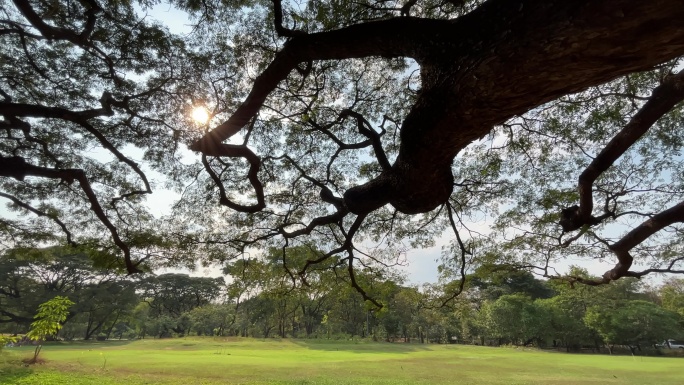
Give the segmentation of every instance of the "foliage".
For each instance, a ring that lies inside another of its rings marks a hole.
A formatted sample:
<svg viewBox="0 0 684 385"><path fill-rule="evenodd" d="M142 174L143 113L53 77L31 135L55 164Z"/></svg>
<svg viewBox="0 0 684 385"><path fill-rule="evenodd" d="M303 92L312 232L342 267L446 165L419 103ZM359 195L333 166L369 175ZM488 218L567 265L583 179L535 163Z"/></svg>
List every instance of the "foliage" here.
<svg viewBox="0 0 684 385"><path fill-rule="evenodd" d="M548 314L541 309L536 302L532 301L530 298L520 294L505 295L492 302L485 303L482 311L484 319L484 323L489 335L494 338L505 339L517 345L527 345L532 343L533 341L542 339L548 328Z"/></svg>
<svg viewBox="0 0 684 385"><path fill-rule="evenodd" d="M224 281L223 277L215 278L191 277L186 274L178 274L170 273L157 276L150 276L138 283L137 287L141 296L150 308L150 316L161 321L155 325L156 333L159 337L170 336L174 333L184 335L190 328L190 318L186 313L198 307L206 305L220 296Z"/></svg>
<svg viewBox="0 0 684 385"><path fill-rule="evenodd" d="M43 341L49 336L56 335L58 331L62 328L62 323L67 319L69 312L69 308L75 303L65 297L57 296L39 305L38 312L34 317L35 321L31 325L29 332L26 335L30 340L39 342L35 349L33 357L29 362L33 363L37 362L39 354L42 348Z"/></svg>
<svg viewBox="0 0 684 385"><path fill-rule="evenodd" d="M631 347L643 345L652 346L670 338L676 338L682 334L681 329L678 324L676 314L663 309L652 303L644 301L629 301L618 309L606 309L598 306L588 309L585 318L587 325L597 330L607 344L611 345L616 344L627 345Z"/></svg>
<svg viewBox="0 0 684 385"><path fill-rule="evenodd" d="M7 336L0 334L0 351L2 351L2 350L6 345L11 344L17 341L18 339L17 337Z"/></svg>
<svg viewBox="0 0 684 385"><path fill-rule="evenodd" d="M69 325L65 331L72 339L76 336L87 339L92 335L109 327L116 318L124 314L128 305L137 301L132 282L128 278L100 265L101 254L90 248L49 247L32 249L16 249L6 250L0 257L0 325L15 325L15 329L9 329L5 326L4 330L19 333L25 333L40 304L56 296L64 296L76 303L70 310L73 316L78 320L83 319L88 325L81 329L76 330Z"/></svg>

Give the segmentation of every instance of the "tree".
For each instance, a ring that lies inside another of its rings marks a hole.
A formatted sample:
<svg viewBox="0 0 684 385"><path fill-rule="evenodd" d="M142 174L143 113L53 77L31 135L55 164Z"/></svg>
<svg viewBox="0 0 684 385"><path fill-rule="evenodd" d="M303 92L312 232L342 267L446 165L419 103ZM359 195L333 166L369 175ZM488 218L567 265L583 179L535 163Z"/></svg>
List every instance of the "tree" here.
<svg viewBox="0 0 684 385"><path fill-rule="evenodd" d="M189 313L189 315L192 320L194 329L198 335L223 336L235 321L235 310L233 306L229 304L210 304L192 309Z"/></svg>
<svg viewBox="0 0 684 385"><path fill-rule="evenodd" d="M681 111L683 73L674 73L684 52L683 8L678 0L528 0L312 1L301 7L287 1L176 1L172 3L194 16L195 33L185 38L171 35L162 27L137 16L132 2L58 2L17 0L1 6L3 54L0 111L5 138L0 147L1 196L28 218L3 218L3 234L9 243L44 242L88 243L103 248L117 247L119 261L130 273L157 265L193 265L200 254L205 263L224 263L256 248L281 250L281 261L287 266L287 247L315 244L320 251L292 274L305 279L311 267L334 257L344 260L351 285L371 300L354 275L357 267L394 265L408 242L413 246L429 245L446 230L453 232L452 265L463 280L468 270L487 258L558 278L550 263L568 255L613 255L618 263L600 278L565 277L572 282L603 284L627 276L638 277L655 272L681 272L680 237L663 236L679 232L684 213L676 155L681 142L672 130ZM161 172L184 194L172 217L161 220L151 217L141 198L152 191L146 168ZM500 216L495 239L476 240L466 220L480 210ZM207 127L190 122L187 113L193 102L209 105L212 121ZM621 221L632 226L617 239L605 227ZM182 162L177 148L187 145L200 158ZM86 152L93 145L109 155L100 160ZM634 255L648 262L646 269L635 268ZM672 182L659 183L663 164ZM127 144L139 148L139 157L126 153ZM374 242L380 252L368 252L368 243ZM243 67L260 73L253 80Z"/></svg>
<svg viewBox="0 0 684 385"><path fill-rule="evenodd" d="M49 247L45 248L20 248L7 250L0 255L0 322L15 333L23 333L28 329L32 319L40 304L56 296L64 296L76 303L70 310L67 330L73 335L77 328L86 340L94 333L111 324L116 318L130 310L137 300L132 282L124 276L109 268L101 266L98 252L85 247L78 248L66 247ZM75 325L83 320L83 324Z"/></svg>
<svg viewBox="0 0 684 385"><path fill-rule="evenodd" d="M170 273L157 276L151 276L144 279L138 284L140 295L150 307L150 316L154 318L164 318L157 335L162 336L170 336L171 332L183 335L189 331L190 321L187 313L195 308L207 305L220 297L222 289L225 283L223 277L214 278L202 277L191 277L186 274L179 274Z"/></svg>
<svg viewBox="0 0 684 385"><path fill-rule="evenodd" d="M680 279L670 279L663 284L659 290L659 294L662 301L662 307L667 310L678 313L680 316L680 322L684 324L684 280Z"/></svg>
<svg viewBox="0 0 684 385"><path fill-rule="evenodd" d="M609 309L601 307L593 307L588 310L584 319L588 326L593 328L600 334L611 350L611 345L617 344L628 345L633 355L636 348L640 350L643 345L654 345L673 336L681 334L676 313L665 310L650 302L638 300L628 301L622 306L616 309Z"/></svg>
<svg viewBox="0 0 684 385"><path fill-rule="evenodd" d="M675 1L648 5L629 4L630 10L662 22L661 28L646 38L633 28L639 18L625 16L624 11L610 12L626 5L618 1L586 2L525 2L487 1L476 5L474 10L452 20L438 20L410 17L390 18L329 29L324 23L305 24L309 30L292 30L283 25L283 9L280 1L274 1L275 32L288 39L254 83L248 96L229 118L190 147L206 156L244 159L250 164L249 182L252 186L255 203L241 204L229 198L215 168L227 173L226 166L205 161L205 166L220 190L220 203L244 213L262 211L266 206L264 188L256 172L260 167L268 169L267 161L275 159L288 163L298 180L305 177L310 187L320 189L320 202L335 208L335 212L313 218L295 231L283 231L290 223L285 222L271 234L288 239L331 225L337 225L345 240L333 252L347 251L353 263L353 237L366 221L378 222L388 203L397 211L389 215L431 213L446 215L455 231L451 198L455 186L471 183L454 181L452 165L455 155L477 138L490 133L493 127L548 101L675 58L681 54L681 33L670 17L682 9ZM280 111L289 116L291 130L306 130L312 134L330 138L332 147L327 173L323 173L289 148L280 156L261 159L247 147L248 140L241 146L222 144L246 126L245 138L258 137L257 115L269 96L286 97L276 89L285 80L303 85L290 93L299 95L308 75L314 81L316 74L297 65L316 61L373 57L412 58L421 66L420 90L410 102L399 131L399 140L383 142L385 119L380 134L372 129L374 117L366 118L359 110L364 107L362 100L354 99L345 108L335 109L321 101L322 92L314 94L311 103L300 108L277 103ZM681 75L664 76L653 98L644 104L637 119L626 127L587 168L578 185L580 205L565 208L559 218L563 232L570 232L597 225L617 215L609 203L603 215L593 215L593 183L640 135L633 132L646 132L654 121L672 109L684 96L680 90ZM629 250L663 228L681 220L680 206L675 206L656 214L619 241L606 246L619 258L617 265L596 283L605 283L629 274L639 276L655 271L630 272L633 260ZM354 124L375 156L369 176L351 184L338 181L331 172L338 153L352 146L335 135L347 124ZM652 47L659 44L661 57L654 59ZM406 16L413 12L410 3L400 12ZM301 76L287 77L299 67ZM390 162L385 148L389 149L394 161ZM373 7L364 9L373 16ZM595 15L615 15L606 19ZM671 266L654 271L673 270Z"/></svg>
<svg viewBox="0 0 684 385"><path fill-rule="evenodd" d="M39 342L34 351L34 356L27 362L32 363L36 363L40 352L42 348L42 344L46 337L56 334L61 328L68 315L69 307L75 303L65 297L57 296L50 300L45 302L40 305L37 313L34 317L35 321L31 324L31 328L26 336L31 340Z"/></svg>
<svg viewBox="0 0 684 385"><path fill-rule="evenodd" d="M469 287L478 291L483 299L495 300L504 295L511 294L521 294L529 296L531 299L548 298L552 296L553 292L544 281L538 279L531 273L527 271L512 270L506 267L501 268L493 267L491 271L485 266L470 277Z"/></svg>
<svg viewBox="0 0 684 385"><path fill-rule="evenodd" d="M130 282L122 281L124 282L109 282L95 286L80 294L78 298L79 302L76 306L85 319L86 326L83 337L84 340L88 340L97 333L102 333L108 339L117 323L127 317L133 310L140 300L135 291L135 286Z"/></svg>
<svg viewBox="0 0 684 385"><path fill-rule="evenodd" d="M549 299L537 300L536 303L542 313L546 315L548 320L548 328L545 333L552 341L554 347L559 346L564 346L568 352L572 349L579 349L585 345L593 346L592 338L595 335L592 330L588 328L583 320L586 311L581 302L576 300L576 297L559 295Z"/></svg>
<svg viewBox="0 0 684 385"><path fill-rule="evenodd" d="M486 303L482 311L484 316L486 328L490 337L498 339L500 344L504 341L508 341L516 345L527 345L533 342L539 342L547 335L549 319L548 315L539 305L528 297L518 294L504 295L495 301Z"/></svg>

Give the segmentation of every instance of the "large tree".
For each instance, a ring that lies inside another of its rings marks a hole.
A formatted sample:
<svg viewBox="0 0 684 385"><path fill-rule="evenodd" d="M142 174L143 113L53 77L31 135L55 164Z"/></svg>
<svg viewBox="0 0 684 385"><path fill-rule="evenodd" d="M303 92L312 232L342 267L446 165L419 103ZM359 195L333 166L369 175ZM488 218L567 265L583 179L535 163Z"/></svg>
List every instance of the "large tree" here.
<svg viewBox="0 0 684 385"><path fill-rule="evenodd" d="M129 2L64 2L16 0L1 6L0 38L3 43L0 111L4 133L0 157L1 194L17 209L47 220L30 226L16 217L2 219L4 242L50 241L57 228L68 242L100 243L94 233L106 231L131 273L154 261L161 247L185 247L188 259L157 259L157 263L180 264L200 252L206 262L222 261L260 247L278 246L284 267L304 278L311 267L335 256L359 291L353 270L361 265L372 270L397 261L407 239L413 246L428 245L447 228L453 231L453 268L462 279L469 265L497 257L554 277L549 264L566 253L612 252L618 263L599 280L571 277L576 281L599 283L656 272L679 272L679 224L684 216L677 162L680 140L671 131L681 124L677 106L684 97L684 74L677 72L677 58L684 54L684 7L680 1L588 0L504 0L310 1L303 5L286 1L173 1L193 16L194 34L177 38L137 14ZM522 231L501 246L481 241L492 253L473 253L474 237L462 235L464 217L481 207L498 214L497 203L507 210L499 227ZM141 196L152 191L146 168L159 170L184 190L173 221L158 226L143 208ZM634 149L641 175L659 174L662 165L673 165L668 184L629 179L635 172L617 160ZM325 250L303 264L288 266L288 247L310 244ZM211 124L197 130L187 118L189 105L201 102L210 107ZM644 244L650 268L633 271L634 249ZM622 217L630 220L618 237L599 232ZM196 163L176 151L181 143L200 154ZM121 149L133 144L145 167ZM634 144L653 131L659 135L645 147ZM662 230L675 234L659 244L652 244ZM653 193L655 203L637 199L623 197ZM110 153L104 157L87 153L93 146ZM177 244L170 245L160 234L173 234ZM592 245L571 247L588 236ZM487 134L490 146L476 147ZM493 151L504 141L505 154ZM664 157L654 154L652 148L663 148Z"/></svg>

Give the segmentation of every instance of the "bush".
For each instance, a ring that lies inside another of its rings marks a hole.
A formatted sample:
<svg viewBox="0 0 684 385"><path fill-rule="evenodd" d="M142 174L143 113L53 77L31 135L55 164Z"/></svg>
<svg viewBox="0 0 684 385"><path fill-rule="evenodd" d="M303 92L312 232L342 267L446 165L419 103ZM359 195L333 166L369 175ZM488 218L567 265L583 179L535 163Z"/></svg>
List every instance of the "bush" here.
<svg viewBox="0 0 684 385"><path fill-rule="evenodd" d="M0 335L0 352L6 346L15 342L18 341L18 337L15 337Z"/></svg>

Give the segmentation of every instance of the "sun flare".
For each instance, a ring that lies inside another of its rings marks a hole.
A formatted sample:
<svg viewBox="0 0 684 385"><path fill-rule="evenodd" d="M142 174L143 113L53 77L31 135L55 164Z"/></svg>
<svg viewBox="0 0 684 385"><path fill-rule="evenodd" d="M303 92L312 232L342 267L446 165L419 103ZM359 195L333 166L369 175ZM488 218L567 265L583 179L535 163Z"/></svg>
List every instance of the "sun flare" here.
<svg viewBox="0 0 684 385"><path fill-rule="evenodd" d="M204 107L203 106L199 106L194 108L193 109L191 115L193 120L197 123L202 124L206 124L210 118L208 110Z"/></svg>

